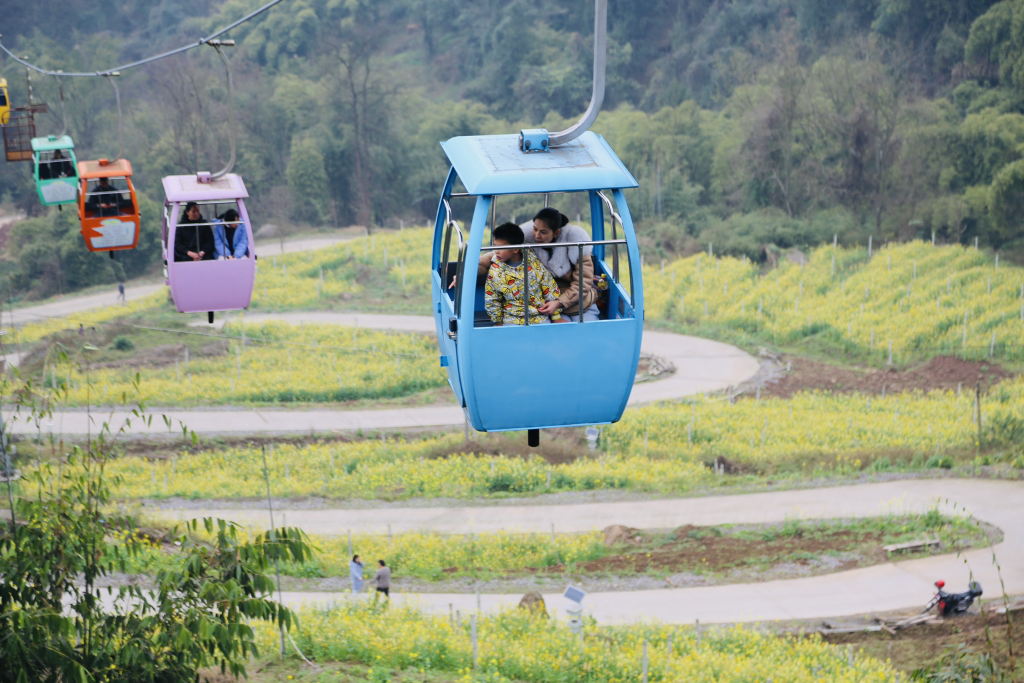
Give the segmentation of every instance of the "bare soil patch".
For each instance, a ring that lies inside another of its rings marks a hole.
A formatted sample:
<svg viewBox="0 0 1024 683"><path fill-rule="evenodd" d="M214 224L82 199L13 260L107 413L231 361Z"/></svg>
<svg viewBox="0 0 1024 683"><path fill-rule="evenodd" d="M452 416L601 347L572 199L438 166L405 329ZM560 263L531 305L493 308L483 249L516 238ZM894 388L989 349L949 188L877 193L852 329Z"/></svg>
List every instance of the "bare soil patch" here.
<svg viewBox="0 0 1024 683"><path fill-rule="evenodd" d="M526 567L506 570L505 576L557 574L588 575L637 575L651 573L664 576L682 573L717 576L754 572L763 574L763 580L779 578L775 573L780 567L783 573L801 575L823 573L873 565L899 559L946 553L986 542L985 532L995 539L1000 536L999 530L985 525L984 531L967 524L945 531L921 527L920 518L912 517L905 520L861 520L839 525L818 522L703 527L688 525L669 530L641 530L614 524L604 530L605 545L610 551L602 557L568 566L563 563L545 567ZM944 534L941 546L891 554L882 549L887 543L911 540L900 537L900 528L907 529L910 524L910 534L929 538ZM460 567L449 567L442 570L444 576L479 571Z"/></svg>
<svg viewBox="0 0 1024 683"><path fill-rule="evenodd" d="M917 390L924 391L940 389L955 390L959 387L972 391L979 382L984 389L1015 375L995 363L969 361L947 356L937 356L920 365L901 370L895 369L879 370L871 368L844 368L799 357L790 359L792 369L776 381L770 381L762 388L762 394L782 398L789 398L801 391L815 390L844 393L857 392L881 394L883 390L889 393Z"/></svg>
<svg viewBox="0 0 1024 683"><path fill-rule="evenodd" d="M473 439L455 445L440 447L429 454L427 458L442 459L454 455L469 454L499 456L527 459L538 456L551 464L571 463L581 458L591 457L593 453L586 445L583 430L574 428L542 429L540 444L537 448L530 448L524 435L520 433L490 435L482 439Z"/></svg>
<svg viewBox="0 0 1024 683"><path fill-rule="evenodd" d="M92 364L93 369L126 367L133 368L154 368L170 366L179 361L183 368L183 360L186 348L186 344L166 344L153 347L141 349L131 357L112 361L100 362ZM229 347L229 341L224 339L202 345L199 349L190 351L190 358L216 357L227 354Z"/></svg>
<svg viewBox="0 0 1024 683"><path fill-rule="evenodd" d="M997 663L1004 669L1009 669L1011 652L1008 646L1011 642L1016 661L1017 676L1024 674L1020 653L1024 651L1024 629L1021 624L1024 612L1016 611L1011 614L1012 626L1008 631L1005 615L988 614L982 615L976 603L968 614L919 625L896 631L895 635L882 631L824 635L824 640L831 644L853 646L854 650L884 660L890 658L894 666L905 671L911 671L929 665L949 648L964 645L977 652L990 651ZM1002 601L995 585L990 598L987 585L983 601L984 605L994 607ZM929 597L922 595L922 608ZM867 618L863 623L868 624L874 620ZM955 587L956 591L962 591L965 587Z"/></svg>
<svg viewBox="0 0 1024 683"><path fill-rule="evenodd" d="M729 535L719 536L702 527L685 526L675 530L675 540L660 548L644 548L636 552L613 555L579 565L578 570L586 572L643 573L652 570L674 573L695 570L719 572L746 565L769 565L781 562L791 562L801 565L808 565L820 554L832 551L852 555L839 561L836 571L886 561L886 553L881 549L883 533L879 532L836 531L820 537L802 536L767 541L760 538L741 538Z"/></svg>

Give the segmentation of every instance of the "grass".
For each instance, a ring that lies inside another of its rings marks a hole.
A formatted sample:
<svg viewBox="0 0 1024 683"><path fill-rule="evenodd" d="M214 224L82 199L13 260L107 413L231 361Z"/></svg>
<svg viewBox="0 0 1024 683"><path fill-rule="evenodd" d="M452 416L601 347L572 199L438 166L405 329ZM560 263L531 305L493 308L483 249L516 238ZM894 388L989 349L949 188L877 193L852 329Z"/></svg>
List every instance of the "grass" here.
<svg viewBox="0 0 1024 683"><path fill-rule="evenodd" d="M403 288L400 283L378 265L373 265L363 260L352 259L346 262L340 263L332 269L338 279L357 282L359 290L341 301L330 303L325 310L332 310L375 313L395 315L399 314L431 316L431 297L430 290Z"/></svg>
<svg viewBox="0 0 1024 683"><path fill-rule="evenodd" d="M291 644L286 643L287 654L284 658L265 652L263 657L247 666L248 682L254 683L461 683L462 678L450 672L421 671L416 669L393 669L378 666L374 667L355 662L316 662L315 667L307 664L299 658ZM237 679L216 669L201 671L201 680L211 683L237 683Z"/></svg>

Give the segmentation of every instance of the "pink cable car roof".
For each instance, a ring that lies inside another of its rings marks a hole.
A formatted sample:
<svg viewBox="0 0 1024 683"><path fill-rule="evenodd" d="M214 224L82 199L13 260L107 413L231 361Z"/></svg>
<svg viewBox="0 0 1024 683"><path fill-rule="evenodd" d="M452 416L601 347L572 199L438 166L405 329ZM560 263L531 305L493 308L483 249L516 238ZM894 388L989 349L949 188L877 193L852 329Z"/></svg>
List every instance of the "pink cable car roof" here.
<svg viewBox="0 0 1024 683"><path fill-rule="evenodd" d="M162 182L167 200L173 202L204 201L242 199L249 197L243 181L237 174L227 174L221 178L207 183L200 183L195 175L168 176L163 178Z"/></svg>

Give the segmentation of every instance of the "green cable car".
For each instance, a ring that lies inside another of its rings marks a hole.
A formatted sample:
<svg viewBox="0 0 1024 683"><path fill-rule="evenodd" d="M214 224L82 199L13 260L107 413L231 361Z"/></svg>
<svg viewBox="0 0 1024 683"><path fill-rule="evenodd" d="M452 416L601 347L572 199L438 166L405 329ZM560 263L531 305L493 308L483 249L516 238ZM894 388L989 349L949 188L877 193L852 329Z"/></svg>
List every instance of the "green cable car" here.
<svg viewBox="0 0 1024 683"><path fill-rule="evenodd" d="M71 137L66 135L58 136L51 135L46 137L38 137L31 140L33 155L35 181L38 194L42 203L47 206L77 203L78 181L77 161L73 151L74 145Z"/></svg>

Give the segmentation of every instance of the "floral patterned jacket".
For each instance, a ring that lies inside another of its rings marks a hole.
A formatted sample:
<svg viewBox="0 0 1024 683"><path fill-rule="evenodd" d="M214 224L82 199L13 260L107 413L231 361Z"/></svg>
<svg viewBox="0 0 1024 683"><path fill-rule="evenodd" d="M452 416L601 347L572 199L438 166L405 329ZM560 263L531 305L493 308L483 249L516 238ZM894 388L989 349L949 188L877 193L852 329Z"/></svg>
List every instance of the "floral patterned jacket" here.
<svg viewBox="0 0 1024 683"><path fill-rule="evenodd" d="M522 263L516 268L499 261L494 261L488 269L485 287L485 308L491 320L496 324L524 325L523 298L524 283ZM553 277L549 271L531 251L524 250L527 254L527 269L529 274L530 324L540 324L545 316L537 312L537 308L546 302L556 300L559 295L559 289Z"/></svg>

